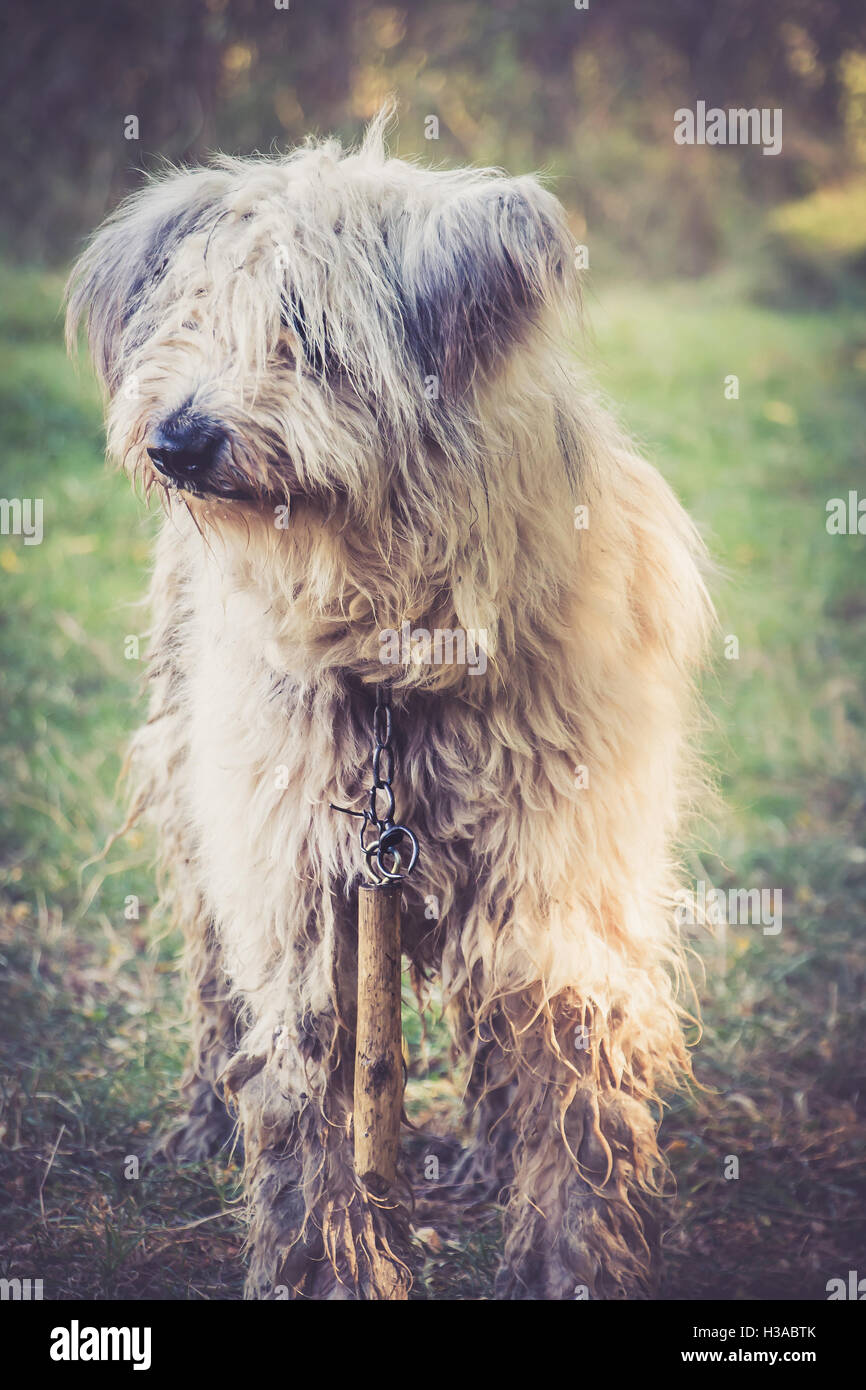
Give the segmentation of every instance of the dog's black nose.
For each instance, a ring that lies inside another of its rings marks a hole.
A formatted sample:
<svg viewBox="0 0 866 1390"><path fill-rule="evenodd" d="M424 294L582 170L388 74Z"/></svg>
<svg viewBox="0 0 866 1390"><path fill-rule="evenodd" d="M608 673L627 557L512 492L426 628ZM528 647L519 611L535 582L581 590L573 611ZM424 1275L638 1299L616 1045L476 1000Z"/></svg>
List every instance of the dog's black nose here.
<svg viewBox="0 0 866 1390"><path fill-rule="evenodd" d="M168 419L155 429L146 450L159 472L177 481L194 483L205 476L213 464L224 439L222 432L208 422L187 414L178 414Z"/></svg>

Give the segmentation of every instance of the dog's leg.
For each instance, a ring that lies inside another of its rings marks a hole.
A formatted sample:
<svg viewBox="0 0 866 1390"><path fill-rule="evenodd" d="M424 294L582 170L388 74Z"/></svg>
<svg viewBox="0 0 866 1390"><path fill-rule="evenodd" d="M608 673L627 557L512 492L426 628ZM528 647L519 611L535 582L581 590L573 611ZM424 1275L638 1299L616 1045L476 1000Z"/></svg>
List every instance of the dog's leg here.
<svg viewBox="0 0 866 1390"><path fill-rule="evenodd" d="M508 1129L513 1168L505 1210L505 1256L495 1290L501 1299L552 1299L644 1297L652 1290L657 1229L652 1204L661 1191L664 1168L656 1142L657 1125L647 1104L633 1096L628 1087L615 1085L606 1045L586 1047L588 1013L570 996L563 995L545 1004L531 990L506 1000L496 1027L501 1075L511 1075L507 1108L499 1123Z"/></svg>
<svg viewBox="0 0 866 1390"><path fill-rule="evenodd" d="M236 1098L245 1149L245 1181L250 1211L248 1297L264 1299L374 1300L406 1298L410 1283L411 1238L401 1176L397 1194L381 1200L364 1188L354 1173L352 1133L355 992L354 965L347 961L349 968L339 971L331 1007L311 1009L299 976L272 994L273 1008L263 1008L243 1047L230 1064L223 1078L228 1092ZM348 935L348 912L343 936L351 956L355 947Z"/></svg>
<svg viewBox="0 0 866 1390"><path fill-rule="evenodd" d="M470 1139L453 1175L440 1185L441 1194L460 1202L498 1202L510 1185L513 1177L514 1120L511 1112L514 1084L508 1065L490 1027L485 1025L477 1046L473 1047L473 1036L467 1024L465 1028L457 1026L461 1052L471 1057L469 1075L464 1100Z"/></svg>
<svg viewBox="0 0 866 1390"><path fill-rule="evenodd" d="M180 1087L184 1116L159 1142L155 1155L173 1162L194 1162L213 1156L225 1147L230 1148L236 1124L228 1112L219 1079L237 1048L239 1020L231 999L222 965L219 945L208 918L202 912L187 928L186 966L189 979L188 1009L192 1027L191 1053Z"/></svg>
<svg viewBox="0 0 866 1390"><path fill-rule="evenodd" d="M567 1050L584 1037L572 1002L561 999L524 1031L538 1006L527 997L514 999L476 1032L468 1028L462 1033L463 1050L471 1057L466 1099L473 1136L453 1179L440 1185L440 1195L457 1203L504 1202L506 1247L495 1290L499 1299L556 1299L645 1296L653 1285L658 1226L650 1195L664 1169L656 1147L656 1126L646 1106L624 1092L613 1091L593 1078L589 1067L571 1057L557 1044L557 1027Z"/></svg>
<svg viewBox="0 0 866 1390"><path fill-rule="evenodd" d="M267 1076L255 1102L248 1108L242 1101L240 1111L247 1154L247 1189L251 1208L250 1260L246 1297L267 1299L386 1300L406 1298L412 1280L408 1260L410 1236L405 1208L393 1199L381 1202L364 1192L354 1176L345 1104L333 1091L314 1102L308 1095L294 1105L277 1096ZM341 1121L334 1121L334 1112L344 1111Z"/></svg>

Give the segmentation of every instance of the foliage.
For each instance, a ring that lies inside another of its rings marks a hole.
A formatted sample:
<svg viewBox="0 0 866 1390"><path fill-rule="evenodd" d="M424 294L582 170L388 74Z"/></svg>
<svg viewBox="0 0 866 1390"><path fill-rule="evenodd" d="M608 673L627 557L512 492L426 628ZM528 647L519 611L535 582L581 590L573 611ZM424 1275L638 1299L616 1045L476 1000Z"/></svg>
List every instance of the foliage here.
<svg viewBox="0 0 866 1390"><path fill-rule="evenodd" d="M216 148L242 153L291 145L315 129L354 139L389 91L400 100L399 151L452 162L493 162L517 171L549 170L597 260L643 273L698 273L749 253L764 209L845 177L864 160L863 65L866 60L866 13L856 0L627 0L576 8L570 0L511 0L380 3L364 0L226 0L179 5L173 0L48 0L15 9L0 72L0 177L4 186L0 241L19 255L66 260L72 248L140 177L138 170L163 160L197 161ZM766 159L756 147L682 149L673 143L673 112L700 99L709 105L783 108L784 156ZM424 139L428 114L440 120L439 141ZM138 121L136 139L126 139L129 115Z"/></svg>

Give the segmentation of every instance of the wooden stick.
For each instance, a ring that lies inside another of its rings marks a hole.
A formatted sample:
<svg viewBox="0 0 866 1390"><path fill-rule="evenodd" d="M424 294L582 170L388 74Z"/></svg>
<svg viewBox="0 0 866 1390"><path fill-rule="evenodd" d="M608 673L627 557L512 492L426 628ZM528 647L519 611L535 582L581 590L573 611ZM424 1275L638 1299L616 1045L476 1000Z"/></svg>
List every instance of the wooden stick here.
<svg viewBox="0 0 866 1390"><path fill-rule="evenodd" d="M402 887L401 883L363 884L359 889L358 920L358 999L354 1091L354 1162L359 1177L379 1196L386 1194L396 1175L403 1087L401 1012L401 935L400 922Z"/></svg>

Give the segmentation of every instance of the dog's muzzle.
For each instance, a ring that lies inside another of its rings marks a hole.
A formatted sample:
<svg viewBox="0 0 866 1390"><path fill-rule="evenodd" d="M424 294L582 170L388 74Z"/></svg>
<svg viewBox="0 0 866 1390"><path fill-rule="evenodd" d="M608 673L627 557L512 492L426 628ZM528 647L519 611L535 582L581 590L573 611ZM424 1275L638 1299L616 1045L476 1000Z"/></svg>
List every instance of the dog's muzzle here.
<svg viewBox="0 0 866 1390"><path fill-rule="evenodd" d="M195 491L211 491L214 466L226 441L226 436L219 428L200 418L182 412L170 417L155 429L147 446L147 452L158 472L180 486L190 488Z"/></svg>

